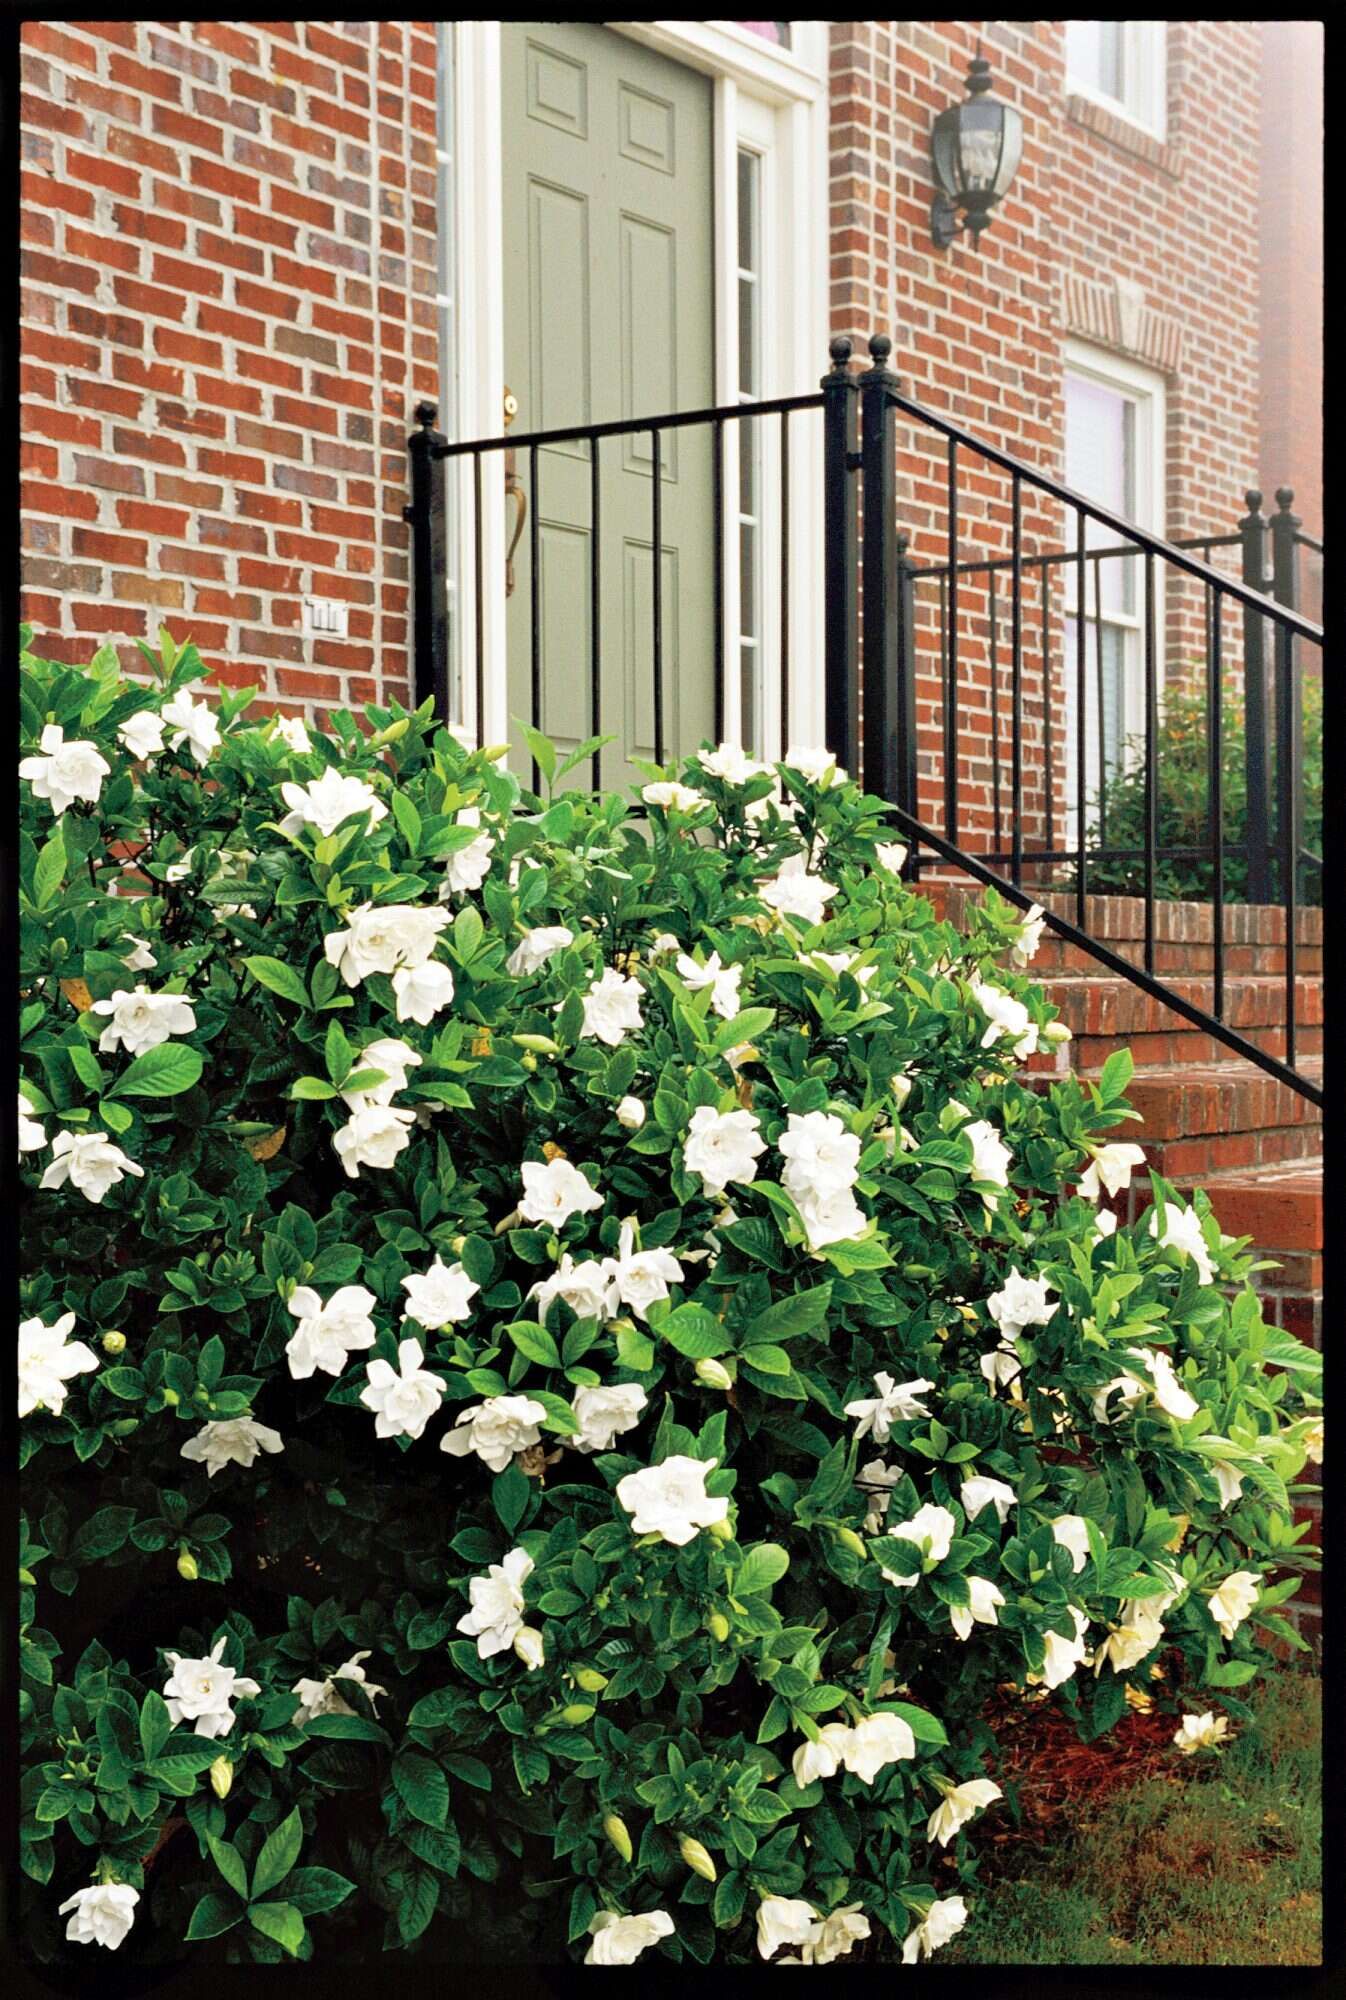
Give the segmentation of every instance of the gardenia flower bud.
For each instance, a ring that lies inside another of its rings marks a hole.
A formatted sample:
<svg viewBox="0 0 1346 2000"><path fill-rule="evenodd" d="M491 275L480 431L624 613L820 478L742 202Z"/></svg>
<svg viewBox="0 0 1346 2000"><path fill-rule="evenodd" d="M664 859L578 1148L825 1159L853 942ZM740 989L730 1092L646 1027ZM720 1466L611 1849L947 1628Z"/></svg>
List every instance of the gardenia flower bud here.
<svg viewBox="0 0 1346 2000"><path fill-rule="evenodd" d="M199 1579L199 1569L195 1559L187 1549L183 1548L179 1554L177 1562L177 1569L180 1576L186 1581L192 1582Z"/></svg>
<svg viewBox="0 0 1346 2000"><path fill-rule="evenodd" d="M687 1866L694 1872L709 1882L717 1881L717 1872L713 1859L702 1843L691 1836L683 1835L679 1841L679 1851Z"/></svg>
<svg viewBox="0 0 1346 2000"><path fill-rule="evenodd" d="M624 1129L635 1131L642 1127L646 1118L646 1107L640 1099L628 1094L618 1104L616 1112L617 1121Z"/></svg>
<svg viewBox="0 0 1346 2000"><path fill-rule="evenodd" d="M212 1789L217 1797L222 1800L226 1798L232 1786L233 1776L233 1763L222 1755L215 1760L209 1768L209 1776Z"/></svg>
<svg viewBox="0 0 1346 2000"><path fill-rule="evenodd" d="M709 1523L707 1530L712 1539L720 1543L726 1543L733 1538L733 1530L726 1517Z"/></svg>
<svg viewBox="0 0 1346 2000"><path fill-rule="evenodd" d="M728 1638L730 1629L729 1622L724 1613L717 1610L711 1613L707 1622L710 1633L718 1642L723 1643Z"/></svg>
<svg viewBox="0 0 1346 2000"><path fill-rule="evenodd" d="M119 1355L125 1351L126 1345L126 1337L121 1331L113 1329L103 1333L100 1344L106 1353L113 1356Z"/></svg>
<svg viewBox="0 0 1346 2000"><path fill-rule="evenodd" d="M608 1685L608 1677L590 1667L581 1667L574 1670L572 1677L576 1685L588 1692L599 1692Z"/></svg>
<svg viewBox="0 0 1346 2000"><path fill-rule="evenodd" d="M697 1378L708 1387L720 1390L729 1390L733 1385L734 1378L721 1362L711 1357L704 1357L696 1362L694 1371Z"/></svg>
<svg viewBox="0 0 1346 2000"><path fill-rule="evenodd" d="M623 1861L629 1864L633 1856L633 1850L630 1834L622 1818L615 1814L609 1814L603 1819L602 1826L604 1833Z"/></svg>
<svg viewBox="0 0 1346 2000"><path fill-rule="evenodd" d="M849 1526L838 1529L838 1538L841 1544L863 1560L868 1553L865 1543L856 1531Z"/></svg>
<svg viewBox="0 0 1346 2000"><path fill-rule="evenodd" d="M596 1711L592 1703L570 1703L560 1710L560 1720L569 1725L575 1726L587 1722Z"/></svg>

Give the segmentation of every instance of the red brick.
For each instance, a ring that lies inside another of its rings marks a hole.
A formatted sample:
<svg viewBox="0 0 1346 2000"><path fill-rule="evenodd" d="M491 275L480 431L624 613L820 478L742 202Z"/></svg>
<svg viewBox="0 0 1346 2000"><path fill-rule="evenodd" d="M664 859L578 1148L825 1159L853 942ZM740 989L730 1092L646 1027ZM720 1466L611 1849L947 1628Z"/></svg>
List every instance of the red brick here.
<svg viewBox="0 0 1346 2000"><path fill-rule="evenodd" d="M140 466L76 454L74 465L76 481L81 484L127 494L143 495L145 491L145 474Z"/></svg>
<svg viewBox="0 0 1346 2000"><path fill-rule="evenodd" d="M216 124L157 103L153 109L152 125L156 132L181 144L194 146L204 151L222 154L224 149L224 136Z"/></svg>
<svg viewBox="0 0 1346 2000"><path fill-rule="evenodd" d="M140 187L140 175L132 168L118 165L110 159L83 154L68 145L65 150L66 173L73 179L104 187L123 196L136 196Z"/></svg>
<svg viewBox="0 0 1346 2000"><path fill-rule="evenodd" d="M113 444L119 454L156 463L177 467L184 466L186 459L182 446L173 438L166 435L161 427L150 430L133 431L125 428L114 429ZM163 402L159 403L158 424L163 426Z"/></svg>
<svg viewBox="0 0 1346 2000"><path fill-rule="evenodd" d="M194 296L204 296L218 299L223 295L224 281L222 274L197 261L190 261L162 255L155 255L150 276L156 284L176 286Z"/></svg>
<svg viewBox="0 0 1346 2000"><path fill-rule="evenodd" d="M96 268L50 256L39 250L24 250L20 257L20 269L23 276L31 279L36 283L61 291L72 290L91 296L98 290L99 273Z"/></svg>
<svg viewBox="0 0 1346 2000"><path fill-rule="evenodd" d="M126 277L116 276L113 280L114 295L118 303L153 318L180 320L185 317L187 303L182 295Z"/></svg>
<svg viewBox="0 0 1346 2000"><path fill-rule="evenodd" d="M179 536L185 534L190 516L187 509L163 506L136 500L119 499L115 504L118 522L124 528L143 531L156 536Z"/></svg>
<svg viewBox="0 0 1346 2000"><path fill-rule="evenodd" d="M185 226L175 219L123 204L116 204L113 210L113 220L122 234L153 242L165 248L180 250L185 247L187 234Z"/></svg>
<svg viewBox="0 0 1346 2000"><path fill-rule="evenodd" d="M108 604L77 602L70 606L71 614L78 628L88 632L144 635L146 628L145 615L143 611L120 604Z"/></svg>
<svg viewBox="0 0 1346 2000"><path fill-rule="evenodd" d="M53 514L68 518L92 520L97 519L99 509L96 495L76 487L49 484L39 481L24 481L21 487L21 505L24 510L44 514Z"/></svg>
<svg viewBox="0 0 1346 2000"><path fill-rule="evenodd" d="M73 550L76 556L86 556L110 563L126 566L144 566L148 559L148 544L142 540L135 540L87 528L75 528L73 535Z"/></svg>

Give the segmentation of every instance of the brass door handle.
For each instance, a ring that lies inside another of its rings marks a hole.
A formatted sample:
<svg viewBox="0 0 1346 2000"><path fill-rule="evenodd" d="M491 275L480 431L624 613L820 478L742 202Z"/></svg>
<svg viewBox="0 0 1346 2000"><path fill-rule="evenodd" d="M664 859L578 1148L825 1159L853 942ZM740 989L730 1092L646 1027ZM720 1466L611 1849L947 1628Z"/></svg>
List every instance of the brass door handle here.
<svg viewBox="0 0 1346 2000"><path fill-rule="evenodd" d="M505 592L507 597L513 594L516 579L513 558L522 534L527 515L528 501L526 492L515 468L515 454L512 449L505 453L505 498L516 502L516 516L513 532L506 555L506 577Z"/></svg>

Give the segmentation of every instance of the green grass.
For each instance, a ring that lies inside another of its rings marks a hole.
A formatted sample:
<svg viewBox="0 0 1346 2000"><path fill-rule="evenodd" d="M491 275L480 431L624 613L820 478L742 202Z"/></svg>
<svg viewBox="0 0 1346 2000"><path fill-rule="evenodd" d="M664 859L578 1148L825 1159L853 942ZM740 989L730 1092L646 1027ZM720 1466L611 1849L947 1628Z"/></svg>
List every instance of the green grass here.
<svg viewBox="0 0 1346 2000"><path fill-rule="evenodd" d="M1321 1688L1308 1673L1281 1671L1269 1675L1254 1698L1254 1715L1222 1754L1175 1755L1172 1772L1114 1794L1091 1813L1086 1809L1041 1860L1021 1861L999 1881L983 1879L966 1929L943 1953L943 1960L985 1964L1316 1965L1322 1958L1321 1763Z"/></svg>

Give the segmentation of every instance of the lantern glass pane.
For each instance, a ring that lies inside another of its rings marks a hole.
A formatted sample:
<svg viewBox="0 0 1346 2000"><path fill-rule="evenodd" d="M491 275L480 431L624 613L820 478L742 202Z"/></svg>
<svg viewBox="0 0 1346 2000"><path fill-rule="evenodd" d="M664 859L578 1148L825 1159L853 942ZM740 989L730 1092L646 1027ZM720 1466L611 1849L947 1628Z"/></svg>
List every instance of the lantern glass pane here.
<svg viewBox="0 0 1346 2000"><path fill-rule="evenodd" d="M983 103L974 101L961 107L960 156L962 189L968 193L991 191L995 189L1001 161L1004 107L993 101Z"/></svg>
<svg viewBox="0 0 1346 2000"><path fill-rule="evenodd" d="M935 174L940 186L948 196L956 196L960 191L958 109L950 108L937 117L932 132L932 155Z"/></svg>
<svg viewBox="0 0 1346 2000"><path fill-rule="evenodd" d="M1019 166L1022 152L1023 125L1019 114L1011 107L1005 107L1003 114L1003 132L1001 158L995 184L995 191L998 198L1007 191Z"/></svg>

